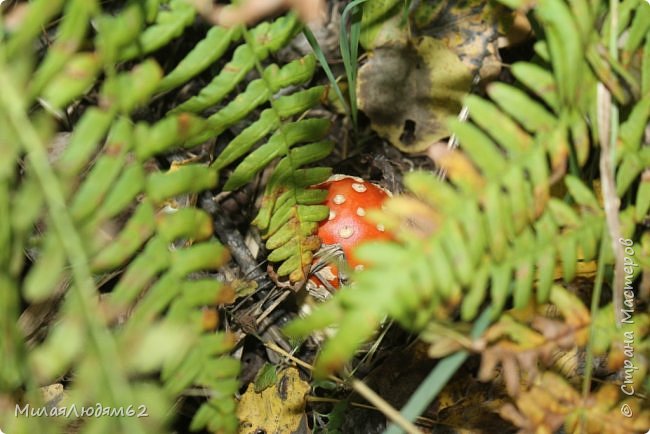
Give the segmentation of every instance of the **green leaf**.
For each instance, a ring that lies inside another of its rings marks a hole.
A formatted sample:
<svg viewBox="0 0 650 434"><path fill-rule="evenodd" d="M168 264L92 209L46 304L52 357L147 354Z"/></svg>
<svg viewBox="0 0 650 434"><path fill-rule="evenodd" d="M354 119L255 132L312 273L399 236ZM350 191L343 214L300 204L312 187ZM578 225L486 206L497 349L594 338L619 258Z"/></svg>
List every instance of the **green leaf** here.
<svg viewBox="0 0 650 434"><path fill-rule="evenodd" d="M75 130L70 137L68 145L57 163L57 167L61 173L71 175L77 174L90 159L92 154L96 149L100 141L109 129L115 115L114 112L101 110L95 107L90 107L84 114L77 124Z"/></svg>
<svg viewBox="0 0 650 434"><path fill-rule="evenodd" d="M210 29L205 38L198 42L193 48L172 71L165 75L159 84L156 90L158 92L165 92L178 86L186 82L206 69L220 58L226 51L232 41L240 37L240 29L235 27L227 29L215 26Z"/></svg>
<svg viewBox="0 0 650 434"><path fill-rule="evenodd" d="M156 223L158 233L169 242L182 238L190 239L196 241L208 239L212 234L212 217L204 211L192 208L183 208L176 211L159 216Z"/></svg>
<svg viewBox="0 0 650 434"><path fill-rule="evenodd" d="M216 241L197 243L189 247L172 252L172 259L170 273L176 276L183 277L193 272L204 270L216 270L226 262L230 257L227 249L222 245Z"/></svg>
<svg viewBox="0 0 650 434"><path fill-rule="evenodd" d="M489 86L488 93L493 100L498 104L503 111L511 116L516 120L530 132L545 131L551 130L553 126L557 121L553 115L546 110L543 106L529 98L524 92L514 87L500 83L495 83Z"/></svg>
<svg viewBox="0 0 650 434"><path fill-rule="evenodd" d="M126 361L130 370L139 373L152 373L158 370L165 361L170 358L181 357L195 344L192 333L186 327L176 324L163 322L151 325L147 328L146 332L136 339L126 339L122 342L117 342L124 347L124 352L129 355Z"/></svg>
<svg viewBox="0 0 650 434"><path fill-rule="evenodd" d="M120 50L119 56L119 60L123 61L127 60L150 53L162 47L168 43L173 39L181 35L184 29L194 22L195 10L191 3L184 0L171 0L169 3L169 8L160 12L157 16L154 25L148 27L139 35L137 40Z"/></svg>
<svg viewBox="0 0 650 434"><path fill-rule="evenodd" d="M644 129L646 128L650 114L650 93L644 96L634 107L628 118L620 127L619 136L623 143L625 152L634 152L638 150L641 145Z"/></svg>
<svg viewBox="0 0 650 434"><path fill-rule="evenodd" d="M581 180L576 177L568 174L565 178L565 183L571 195L578 204L589 208L593 211L600 211L601 207L593 193Z"/></svg>
<svg viewBox="0 0 650 434"><path fill-rule="evenodd" d="M153 235L155 227L154 215L154 211L153 207L149 201L145 201L138 206L134 214L128 221L126 225L112 242L106 246L102 246L101 250L93 260L92 264L94 272L114 269L123 264L136 253L137 250Z"/></svg>
<svg viewBox="0 0 650 434"><path fill-rule="evenodd" d="M97 3L93 0L73 0L68 2L64 11L62 21L57 31L57 35L53 44L50 48L31 81L30 86L30 94L32 97L39 94L43 88L65 65L71 58L79 48L87 32L90 16L97 11Z"/></svg>
<svg viewBox="0 0 650 434"><path fill-rule="evenodd" d="M289 95L283 96L274 101L274 107L264 110L260 115L259 119L250 125L237 135L225 148L213 164L217 169L221 169L230 164L245 154L254 146L257 141L262 139L265 135L279 127L281 123L280 119L289 117L293 115L301 113L315 105L319 101L324 89L323 87L316 87Z"/></svg>
<svg viewBox="0 0 650 434"><path fill-rule="evenodd" d="M202 118L188 114L183 114L167 116L152 125L148 125L143 122L138 123L135 128L135 147L136 154L142 162L155 155L172 150L177 147L183 144L188 140L201 134L207 127L207 122Z"/></svg>
<svg viewBox="0 0 650 434"><path fill-rule="evenodd" d="M268 388L272 386L276 383L278 379L276 366L267 362L261 367L256 376L254 382L254 389L256 393L260 393Z"/></svg>
<svg viewBox="0 0 650 434"><path fill-rule="evenodd" d="M570 106L575 99L579 78L582 73L582 62L575 62L574 59L579 59L584 51L582 47L584 42L569 8L562 0L546 0L539 3L536 9L536 16L544 23L546 40L548 44L559 96L566 105Z"/></svg>
<svg viewBox="0 0 650 434"><path fill-rule="evenodd" d="M30 3L25 14L22 18L19 30L15 33L7 44L6 49L7 56L13 57L22 50L28 50L31 44L50 20L60 12L65 2L64 0L36 0Z"/></svg>
<svg viewBox="0 0 650 434"><path fill-rule="evenodd" d="M466 100L466 104L470 111L472 119L482 128L492 136L497 143L505 148L505 150L516 156L525 151L533 146L531 137L509 117L504 114L492 104L471 94Z"/></svg>
<svg viewBox="0 0 650 434"><path fill-rule="evenodd" d="M66 261L65 253L62 248L60 239L52 231L44 239L41 252L41 258L32 268L26 278L24 285L24 293L26 298L32 302L41 302L52 296L55 289L57 289L57 284L61 284Z"/></svg>
<svg viewBox="0 0 650 434"><path fill-rule="evenodd" d="M553 111L558 112L559 104L555 80L549 71L536 64L524 62L517 62L512 67L512 72L515 77L529 88L549 106Z"/></svg>
<svg viewBox="0 0 650 434"><path fill-rule="evenodd" d="M96 219L100 221L115 217L118 214L126 209L134 200L139 193L144 189L145 181L145 175L143 167L139 165L128 165L122 172L102 202L98 204L98 208L95 213Z"/></svg>
<svg viewBox="0 0 650 434"><path fill-rule="evenodd" d="M49 84L44 89L42 95L45 102L50 106L56 109L62 108L73 100L79 97L87 91L95 81L102 65L99 58L95 53L77 53L67 63L64 69L50 80Z"/></svg>
<svg viewBox="0 0 650 434"><path fill-rule="evenodd" d="M126 154L132 143L131 137L132 133L130 123L123 118L114 124L106 144L106 153L97 161L72 201L71 208L71 214L75 220L80 221L85 219L98 208L126 164Z"/></svg>
<svg viewBox="0 0 650 434"><path fill-rule="evenodd" d="M477 166L478 166L486 177L490 179L497 179L505 173L507 167L506 162L495 143L477 127L470 123L461 122L455 118L450 121L450 128L458 138L463 145L463 149Z"/></svg>
<svg viewBox="0 0 650 434"><path fill-rule="evenodd" d="M159 172L150 174L147 179L146 190L152 200L157 203L181 194L194 193L200 193L201 191L215 187L218 181L217 172L210 168L202 165L194 164L179 167L175 170L164 173Z"/></svg>
<svg viewBox="0 0 650 434"><path fill-rule="evenodd" d="M145 19L145 12L140 4L133 2L125 7L116 15L104 14L96 18L95 22L95 26L98 30L95 38L95 42L97 49L108 68L112 68L117 59L119 51L129 44L133 44L139 37L142 33ZM115 29L120 29L120 31L115 31Z"/></svg>
<svg viewBox="0 0 650 434"><path fill-rule="evenodd" d="M157 85L161 78L162 74L162 70L155 61L150 59L136 66L128 73L118 75L105 81L101 93L101 98L104 105L115 107L121 113L128 114L137 107L146 103L155 90Z"/></svg>
<svg viewBox="0 0 650 434"><path fill-rule="evenodd" d="M175 108L172 113L185 111L190 112L198 112L217 104L234 89L237 84L244 78L247 73L253 69L257 61L263 60L272 52L276 51L283 46L295 33L298 23L294 14L277 19L273 24L263 23L252 30L252 37L258 43L253 47L246 45L241 45L235 50L232 60L225 65L217 76L195 96Z"/></svg>

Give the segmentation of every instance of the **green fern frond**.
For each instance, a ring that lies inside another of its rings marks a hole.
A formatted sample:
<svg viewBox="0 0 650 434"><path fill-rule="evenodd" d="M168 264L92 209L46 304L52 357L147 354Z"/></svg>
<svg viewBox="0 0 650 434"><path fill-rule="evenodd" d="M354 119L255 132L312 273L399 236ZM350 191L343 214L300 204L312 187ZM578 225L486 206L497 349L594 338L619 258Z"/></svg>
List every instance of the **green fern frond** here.
<svg viewBox="0 0 650 434"><path fill-rule="evenodd" d="M318 142L292 149L278 164L273 174L266 185L260 210L253 224L260 228L266 241L266 247L270 252L267 260L281 263L276 273L281 277L288 276L292 282L304 281L308 275L314 252L320 247L320 241L315 235L319 222L324 220L329 215L329 208L323 204L326 197L326 190L309 189L310 186L323 182L331 175L331 169L320 167L298 169L298 167L318 161L327 156L333 150L333 144L329 142Z"/></svg>
<svg viewBox="0 0 650 434"><path fill-rule="evenodd" d="M240 46L235 50L232 60L226 64L218 75L194 97L174 108L172 112L199 112L211 106L218 104L245 76L249 72L255 67L256 63L264 59L270 54L283 47L299 29L299 24L295 15L288 15L278 19L273 23L264 22L251 31L251 37L255 42L254 46L246 44Z"/></svg>
<svg viewBox="0 0 650 434"><path fill-rule="evenodd" d="M150 418L100 418L85 423L82 432L110 431L139 433L163 430L172 401L190 386L204 389L208 398L195 415L191 428L233 433L237 430L234 395L238 388L239 362L227 355L235 343L231 335L214 331L217 306L234 302L233 288L205 276L230 260L227 250L212 238L212 218L205 211L191 207L169 207L171 201L217 187L220 171L243 157L225 187L237 189L273 160L285 157L279 165L295 179L295 197L280 199L284 206L300 207L296 219L314 222L323 218L317 203L323 199L304 182L319 182L329 175L328 169L300 169L301 165L313 163L330 153L333 145L322 141L330 125L318 119L292 120L320 102L325 90L323 86L287 92L287 88L308 84L317 65L312 55L284 65L268 65L259 78L246 84L245 77L266 58L287 44L301 27L293 14L257 26L249 32L254 43L235 46L232 58L200 93L178 106L160 120L135 122L133 113L160 94L180 86L218 62L240 38L245 29L213 27L167 74L152 58L139 59L169 44L195 22L196 10L185 0L129 2L116 13L103 12L99 1L31 1L22 24L13 33L0 32L0 78L14 90L0 96L0 149L5 157L0 164L0 222L1 348L8 356L0 368L1 390L27 389L24 400L39 405L38 385L55 383L61 374L74 373L69 403L114 407L146 404ZM152 163L152 157L199 144L217 136L271 100L271 108L266 109L226 147L213 166L193 163L158 171ZM61 303L57 318L44 341L29 348L16 324L22 296L28 303ZM55 139L56 120L83 96L87 107L74 125L63 150L47 163L46 148ZM1 418L0 425L10 432L56 432L59 426L37 418ZM43 27L57 26L53 43L38 57L31 49ZM114 278L114 286L99 300L96 284L106 276ZM201 116L201 112L220 104L224 106L208 117ZM272 210L274 228L281 221L279 207ZM26 163L19 177L17 161L24 154ZM33 264L28 267L23 251L32 251ZM247 84L246 91L232 96L237 86ZM314 226L301 228L306 238ZM274 185L290 184L283 176ZM268 134L267 142L251 151ZM60 23L49 23L61 13Z"/></svg>
<svg viewBox="0 0 650 434"><path fill-rule="evenodd" d="M258 140L272 130L278 128L266 142L253 151L240 162L231 174L223 189L231 190L241 187L278 157L282 157L266 187L261 209L253 223L263 231L263 238L269 238L265 246L271 251L267 259L272 262L282 262L276 273L281 277L288 276L292 282L306 281L313 254L320 246L320 242L315 235L319 222L325 219L329 212L328 208L322 204L326 196L324 191L307 189L312 185L324 181L332 172L327 168L317 168L299 169L303 165L313 163L329 155L334 147L330 142L322 141L331 126L328 120L310 118L282 124L282 119L303 112L317 104L323 96L324 88L319 86L272 100L270 108L263 111L259 120L248 127L226 147L214 164L218 168L225 166L247 152ZM274 86L273 76L266 75L260 85L268 90L261 94L270 99ZM309 57L310 63L302 60L295 64L295 68L313 68L313 57ZM297 144L305 142L310 144L294 148Z"/></svg>
<svg viewBox="0 0 650 434"><path fill-rule="evenodd" d="M263 230L263 238L269 238L266 246L270 251L268 261L282 263L276 272L280 277L288 276L292 282L305 281L314 252L321 246L315 234L319 222L326 218L329 209L322 204L325 198L324 192L307 188L323 181L332 173L328 168L300 168L305 165L314 163L330 154L334 145L323 140L331 127L328 120L311 118L290 121L293 116L301 115L318 104L324 98L326 87L317 86L276 97L275 93L287 87L306 84L311 78L316 64L314 55L305 56L282 67L271 65L262 71L258 62L269 52L277 49L279 41L294 34L286 32L296 21L289 21L290 27L282 20L260 27L246 35L246 45L240 47L233 57L231 70L249 69L257 65L261 77L250 82L245 90L223 108L208 118L206 131L184 145L189 147L219 135L223 131L248 115L261 104L269 102L270 107L262 111L257 119L230 141L212 164L215 169L222 170L244 156L228 177L224 190L234 190L246 184L275 160L282 158L276 167L266 188L262 208L253 223ZM220 100L223 96L218 77L195 98L175 109L201 110L206 106ZM260 38L265 34L277 34L275 41L267 46ZM267 137L266 141L253 150L257 143Z"/></svg>
<svg viewBox="0 0 650 434"><path fill-rule="evenodd" d="M307 318L296 320L285 329L289 334L299 336L336 324L339 330L324 346L316 365L319 375L341 368L387 315L410 330L420 330L434 319L448 319L459 307L462 321L474 320L481 306L490 301L496 318L511 298L516 307L523 307L534 297L539 303L548 300L553 281L561 277L570 282L578 273L592 273L597 248L607 233L603 208L588 185L576 177L567 174L570 165L573 173L585 165L593 149L589 124L595 120L596 86L602 77L592 72L587 46L598 42L595 16L578 16L561 0L541 1L534 10L536 18L545 25L544 41L537 43L547 65L515 64L512 72L542 103L516 87L498 83L487 88L493 103L471 95L466 100L472 122L451 121L451 128L458 138L463 153L436 147L431 155L448 174L448 183L423 173L408 174L404 181L408 190L418 198L416 202L399 197L390 201L377 219L396 232L398 242L361 246L355 254L370 265L353 276L354 288L341 291ZM630 142L635 150L629 158L634 167L618 167L618 185L621 193L639 179L640 172L649 168L641 133L648 121L646 97L641 97L620 128L621 143ZM620 213L622 236L631 237L644 218L631 202ZM565 201L551 196L551 184L563 179L569 194ZM611 82L605 84L613 92L623 78L614 75ZM597 260L609 263L613 261L611 250ZM527 2L505 2L516 7L527 7ZM646 62L641 69L650 71L650 62ZM645 195L640 204L647 210Z"/></svg>

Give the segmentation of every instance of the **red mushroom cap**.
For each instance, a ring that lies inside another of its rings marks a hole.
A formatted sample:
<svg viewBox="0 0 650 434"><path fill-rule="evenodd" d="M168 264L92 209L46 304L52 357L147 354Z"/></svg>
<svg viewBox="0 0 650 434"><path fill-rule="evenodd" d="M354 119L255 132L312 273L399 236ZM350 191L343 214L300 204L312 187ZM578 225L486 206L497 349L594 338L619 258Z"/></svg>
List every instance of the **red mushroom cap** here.
<svg viewBox="0 0 650 434"><path fill-rule="evenodd" d="M351 268L358 269L365 265L353 255L353 249L361 243L372 240L388 240L392 238L384 229L382 225L374 223L366 217L368 211L380 208L385 200L391 196L390 192L377 185L357 177L342 175L334 175L325 182L314 187L327 189L328 193L325 204L330 208L329 218L320 224L318 234L324 245L340 245ZM330 269L325 268L328 282L334 287L339 287L337 265L329 264Z"/></svg>

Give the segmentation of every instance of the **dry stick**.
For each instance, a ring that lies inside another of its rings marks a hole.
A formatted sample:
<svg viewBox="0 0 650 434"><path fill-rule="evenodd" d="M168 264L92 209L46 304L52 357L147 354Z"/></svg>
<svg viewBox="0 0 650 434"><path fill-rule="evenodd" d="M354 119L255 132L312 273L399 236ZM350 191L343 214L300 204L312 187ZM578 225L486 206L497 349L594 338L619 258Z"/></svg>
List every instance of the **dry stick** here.
<svg viewBox="0 0 650 434"><path fill-rule="evenodd" d="M281 303L291 294L291 290L286 290L261 314L259 316L256 320L256 323L259 324L269 315L275 310L277 306Z"/></svg>
<svg viewBox="0 0 650 434"><path fill-rule="evenodd" d="M264 345L269 349L275 352L298 365L310 371L314 369L312 365L296 357L278 346L272 342L265 342ZM346 383L341 379L330 374L329 379L341 385Z"/></svg>
<svg viewBox="0 0 650 434"><path fill-rule="evenodd" d="M351 384L354 390L379 409L384 415L401 428L408 434L422 434L422 432L409 421L402 416L400 412L393 407L386 401L364 383L356 378L351 378Z"/></svg>
<svg viewBox="0 0 650 434"><path fill-rule="evenodd" d="M597 88L598 131L601 149L600 162L601 186L604 204L605 215L615 262L613 289L613 303L617 327L621 327L622 313L623 283L623 248L619 241L621 237L621 229L619 215L620 200L616 194L616 190L612 160L612 153L617 133L614 123L618 123L618 113L611 100L611 94L602 83L598 83Z"/></svg>
<svg viewBox="0 0 650 434"><path fill-rule="evenodd" d="M246 245L243 236L230 220L225 216L223 211L219 208L211 196L206 194L201 197L201 207L213 216L214 229L217 236L228 248L234 260L238 264L246 278L256 281L258 288L255 295L258 300L265 300L270 291L268 290L274 286L268 277L259 267L257 262ZM266 300L261 304L266 305Z"/></svg>
<svg viewBox="0 0 650 434"><path fill-rule="evenodd" d="M262 337L266 339L270 339L290 349L290 345L285 341L277 326L267 318L289 294L282 294L279 301L274 300L267 306L269 294L274 286L266 274L260 270L255 259L246 245L241 234L218 207L209 195L203 195L201 202L202 207L212 215L214 224L215 232L220 240L227 245L235 261L240 267L244 275L256 281L259 286L254 295L260 302L265 311L256 321L259 329L263 330Z"/></svg>
<svg viewBox="0 0 650 434"><path fill-rule="evenodd" d="M613 301L617 327L621 327L622 315L623 281L623 249L619 241L621 234L619 215L620 200L616 194L616 189L614 177L614 169L612 161L613 152L615 152L618 133L619 117L618 107L612 103L611 93L600 81L597 86L599 126L606 125L609 130L599 129L599 137L601 145L600 169L602 190L607 224L609 230L614 254L615 266L614 270ZM617 60L618 56L619 5L618 0L609 0L609 7L611 15L610 26L610 37L608 43L609 53L613 60ZM601 109L606 110L608 123L600 124ZM600 101L601 93L605 98L606 106L601 106Z"/></svg>
<svg viewBox="0 0 650 434"><path fill-rule="evenodd" d="M246 245L241 234L225 216L223 212L209 195L203 195L201 202L201 206L209 212L213 218L215 231L218 237L229 249L234 259L241 268L244 275L248 276L252 279L258 281L258 284L267 283L262 281L265 277L264 273L258 268L258 264Z"/></svg>
<svg viewBox="0 0 650 434"><path fill-rule="evenodd" d="M361 381L355 378L350 378L348 381L352 388L364 398L373 405L390 420L402 428L407 434L422 434L422 432L414 425L403 417L399 412L380 396ZM303 368L313 371L313 366L299 359L280 348L273 343L264 343L265 346L292 361ZM340 384L346 383L345 381L335 376L328 376L333 381Z"/></svg>
<svg viewBox="0 0 650 434"><path fill-rule="evenodd" d="M328 403L336 404L342 401L341 399L331 398L309 395L307 395L306 399L311 402L315 402ZM352 407L366 409L375 411L379 411L379 409L371 405L361 403L352 401L348 403ZM433 419L419 416L417 419L420 424L427 424L432 426L437 422Z"/></svg>

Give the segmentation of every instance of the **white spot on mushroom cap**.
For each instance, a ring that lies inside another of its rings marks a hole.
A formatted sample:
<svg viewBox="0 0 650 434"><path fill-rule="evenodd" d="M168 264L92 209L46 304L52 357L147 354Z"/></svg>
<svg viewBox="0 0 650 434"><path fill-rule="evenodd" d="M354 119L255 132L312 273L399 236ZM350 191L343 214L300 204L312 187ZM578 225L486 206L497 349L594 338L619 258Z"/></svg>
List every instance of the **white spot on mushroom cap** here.
<svg viewBox="0 0 650 434"><path fill-rule="evenodd" d="M344 198L346 197L341 194L336 194L332 200L336 205L340 205L344 203L346 199Z"/></svg>
<svg viewBox="0 0 650 434"><path fill-rule="evenodd" d="M362 183L358 183L354 182L356 183L352 183L352 187L356 192L361 193L365 192L367 189L367 187Z"/></svg>
<svg viewBox="0 0 650 434"><path fill-rule="evenodd" d="M383 224L377 224L376 227L378 231L383 232L385 231L385 228Z"/></svg>
<svg viewBox="0 0 650 434"><path fill-rule="evenodd" d="M362 217L366 215L366 212L364 208L360 207L358 207L356 211L356 213L357 215Z"/></svg>
<svg viewBox="0 0 650 434"><path fill-rule="evenodd" d="M338 235L342 238L346 239L351 237L354 233L354 229L351 225L348 225L341 227L338 232Z"/></svg>
<svg viewBox="0 0 650 434"><path fill-rule="evenodd" d="M354 267L355 271L360 271L364 270L364 265L360 264Z"/></svg>
<svg viewBox="0 0 650 434"><path fill-rule="evenodd" d="M330 220L333 220L336 216L336 212L332 210L331 209L329 213L328 220L332 221Z"/></svg>
<svg viewBox="0 0 650 434"><path fill-rule="evenodd" d="M331 176L330 176L326 182L336 182L345 179L351 179L357 182L362 183L365 181L361 178L353 176L340 174L335 174Z"/></svg>

